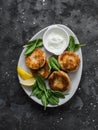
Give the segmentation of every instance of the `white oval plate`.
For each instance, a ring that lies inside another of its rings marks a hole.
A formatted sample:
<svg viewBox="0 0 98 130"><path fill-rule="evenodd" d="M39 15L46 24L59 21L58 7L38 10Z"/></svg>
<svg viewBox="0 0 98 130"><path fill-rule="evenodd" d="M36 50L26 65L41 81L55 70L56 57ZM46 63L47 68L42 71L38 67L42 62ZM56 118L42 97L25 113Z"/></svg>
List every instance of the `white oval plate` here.
<svg viewBox="0 0 98 130"><path fill-rule="evenodd" d="M82 70L82 53L80 48L79 50L75 52L79 55L80 59L80 64L78 70L76 72L68 73L69 77L70 75L71 82L71 86L69 91L64 93L68 93L68 95L66 95L65 99L60 99L59 104L55 106L53 105L49 105L46 107L55 107L63 104L70 100L75 93L77 89L81 78ZM25 49L24 48L21 54L18 62L18 66L20 66L25 70L28 72L30 72L29 68L26 66L25 61L25 57L24 53ZM41 101L34 96L30 96L31 92L31 88L26 87L22 86L22 87L27 95L33 100L39 104L42 105ZM58 26L64 29L68 32L69 36L71 35L75 37L75 40L78 45L79 43L79 42L76 36L67 26L59 24L55 24ZM49 27L51 26L49 26L45 28L40 31L30 39L32 40L40 37L41 39L43 36L43 35L48 28ZM45 51L47 55L47 57L51 56L52 55L43 48L44 52ZM47 88L49 88L48 82L46 81ZM22 80L19 75L18 76L19 80Z"/></svg>

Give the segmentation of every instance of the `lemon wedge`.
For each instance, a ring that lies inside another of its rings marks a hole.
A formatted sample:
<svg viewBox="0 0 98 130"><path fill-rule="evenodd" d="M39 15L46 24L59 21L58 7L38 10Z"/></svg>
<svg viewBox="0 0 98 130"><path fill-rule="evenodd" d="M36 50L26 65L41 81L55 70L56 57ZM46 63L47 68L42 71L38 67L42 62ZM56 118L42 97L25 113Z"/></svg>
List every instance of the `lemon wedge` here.
<svg viewBox="0 0 98 130"><path fill-rule="evenodd" d="M33 77L33 75L31 75L31 74L27 72L19 66L17 66L17 71L20 77L25 80L29 79Z"/></svg>
<svg viewBox="0 0 98 130"><path fill-rule="evenodd" d="M34 85L35 81L35 78L31 78L26 80L21 80L20 83L24 86L30 87L30 86Z"/></svg>

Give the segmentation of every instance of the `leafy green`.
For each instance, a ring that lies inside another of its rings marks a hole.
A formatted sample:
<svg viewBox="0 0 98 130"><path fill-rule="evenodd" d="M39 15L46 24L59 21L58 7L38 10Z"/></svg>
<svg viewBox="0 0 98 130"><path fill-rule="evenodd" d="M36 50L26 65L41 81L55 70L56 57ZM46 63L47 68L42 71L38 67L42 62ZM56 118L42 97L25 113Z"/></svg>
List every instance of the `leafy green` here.
<svg viewBox="0 0 98 130"><path fill-rule="evenodd" d="M40 89L36 88L33 90L31 95L37 95L39 92L39 90Z"/></svg>
<svg viewBox="0 0 98 130"><path fill-rule="evenodd" d="M37 86L37 82L35 82L33 86L32 84L32 91L30 96L35 95L34 93L36 92Z"/></svg>
<svg viewBox="0 0 98 130"><path fill-rule="evenodd" d="M54 96L52 96L48 98L48 102L52 105L58 105L59 101L59 98Z"/></svg>
<svg viewBox="0 0 98 130"><path fill-rule="evenodd" d="M37 80L38 85L39 83L39 90L40 88L43 92L46 88L46 85L43 78L41 76L37 75L35 77Z"/></svg>
<svg viewBox="0 0 98 130"><path fill-rule="evenodd" d="M49 58L49 63L50 69L56 70L60 70L60 66L56 58L52 57Z"/></svg>
<svg viewBox="0 0 98 130"><path fill-rule="evenodd" d="M75 40L73 36L70 36L69 44L67 50L68 51L74 52L83 46L87 45L85 44L75 44Z"/></svg>
<svg viewBox="0 0 98 130"><path fill-rule="evenodd" d="M41 100L41 101L44 106L44 110L46 110L47 103L48 105L47 99L45 95L42 95Z"/></svg>
<svg viewBox="0 0 98 130"><path fill-rule="evenodd" d="M36 77L39 89L43 91L45 93L46 97L48 97L46 87L46 85L43 78L41 76L37 75L34 77Z"/></svg>
<svg viewBox="0 0 98 130"><path fill-rule="evenodd" d="M48 104L54 105L58 105L60 97L61 98L65 98L65 96L62 92L49 89L46 88L46 85L44 80L41 76L37 75L34 77L36 78L36 82L35 83L32 87L32 91L31 95L35 95L38 99L40 99L44 107L44 109L45 111Z"/></svg>
<svg viewBox="0 0 98 130"><path fill-rule="evenodd" d="M74 51L76 51L83 46L86 46L86 44L75 44L75 48Z"/></svg>
<svg viewBox="0 0 98 130"><path fill-rule="evenodd" d="M37 75L35 77L37 81L39 89L43 91L46 90L46 86L44 82L43 83L43 78L41 76Z"/></svg>
<svg viewBox="0 0 98 130"><path fill-rule="evenodd" d="M43 46L43 42L42 39L38 39L36 46L36 48L41 47Z"/></svg>
<svg viewBox="0 0 98 130"><path fill-rule="evenodd" d="M50 61L51 69L59 71L57 70L60 70L56 65L54 62Z"/></svg>
<svg viewBox="0 0 98 130"><path fill-rule="evenodd" d="M37 39L35 39L35 40L27 42L23 47L26 48L24 47L29 47L33 45L33 44L37 42Z"/></svg>
<svg viewBox="0 0 98 130"><path fill-rule="evenodd" d="M26 55L30 54L33 50L34 52L34 50L36 47L36 42L31 46L30 46L26 49L25 54Z"/></svg>
<svg viewBox="0 0 98 130"><path fill-rule="evenodd" d="M52 90L51 91L56 97L61 98L65 98L65 96L62 92L55 90L56 91Z"/></svg>
<svg viewBox="0 0 98 130"><path fill-rule="evenodd" d="M42 99L41 98L43 94L43 92L39 90L36 96L38 99Z"/></svg>
<svg viewBox="0 0 98 130"><path fill-rule="evenodd" d="M58 62L56 58L52 57L50 59L54 62L57 67L60 68L60 64Z"/></svg>
<svg viewBox="0 0 98 130"><path fill-rule="evenodd" d="M74 52L75 46L75 41L73 36L70 36L69 45L67 50L70 51Z"/></svg>
<svg viewBox="0 0 98 130"><path fill-rule="evenodd" d="M52 69L49 61L48 63L48 67L49 65L50 71Z"/></svg>
<svg viewBox="0 0 98 130"><path fill-rule="evenodd" d="M34 51L36 48L41 47L43 46L43 42L41 38L39 38L32 41L29 41L26 45L22 46L26 48L25 55L27 55Z"/></svg>

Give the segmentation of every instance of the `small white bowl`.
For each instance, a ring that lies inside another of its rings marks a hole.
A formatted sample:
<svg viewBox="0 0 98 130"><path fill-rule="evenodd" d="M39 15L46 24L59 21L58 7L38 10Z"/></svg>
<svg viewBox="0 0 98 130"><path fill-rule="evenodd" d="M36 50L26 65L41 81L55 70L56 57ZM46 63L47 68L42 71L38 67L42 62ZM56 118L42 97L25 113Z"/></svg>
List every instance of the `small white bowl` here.
<svg viewBox="0 0 98 130"><path fill-rule="evenodd" d="M53 54L58 55L59 55L64 52L64 50L68 47L69 41L69 36L67 32L68 31L66 31L60 27L56 25L51 25L51 27L50 25L44 34L43 37L43 44L46 50Z"/></svg>

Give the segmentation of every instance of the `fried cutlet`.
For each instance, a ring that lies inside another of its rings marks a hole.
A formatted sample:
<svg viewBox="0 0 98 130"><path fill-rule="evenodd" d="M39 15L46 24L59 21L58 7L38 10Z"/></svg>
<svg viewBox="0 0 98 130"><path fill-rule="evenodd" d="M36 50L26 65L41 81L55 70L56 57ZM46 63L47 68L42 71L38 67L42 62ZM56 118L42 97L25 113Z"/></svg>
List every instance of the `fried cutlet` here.
<svg viewBox="0 0 98 130"><path fill-rule="evenodd" d="M70 87L70 79L67 73L66 73L62 71L54 71L49 77L49 85L51 88L51 89L55 90L64 91L69 89Z"/></svg>
<svg viewBox="0 0 98 130"><path fill-rule="evenodd" d="M38 74L42 76L42 77L46 79L49 75L51 70L50 69L48 64L48 60L46 59L44 66L37 71Z"/></svg>
<svg viewBox="0 0 98 130"><path fill-rule="evenodd" d="M46 56L44 51L40 49L35 49L30 55L25 58L26 65L31 69L35 69L33 70L41 68L43 65L44 67L45 61Z"/></svg>
<svg viewBox="0 0 98 130"><path fill-rule="evenodd" d="M79 57L76 53L67 51L65 52L64 52L58 57L58 61L60 65L62 70L70 72L77 70L78 67L80 62L80 58Z"/></svg>

